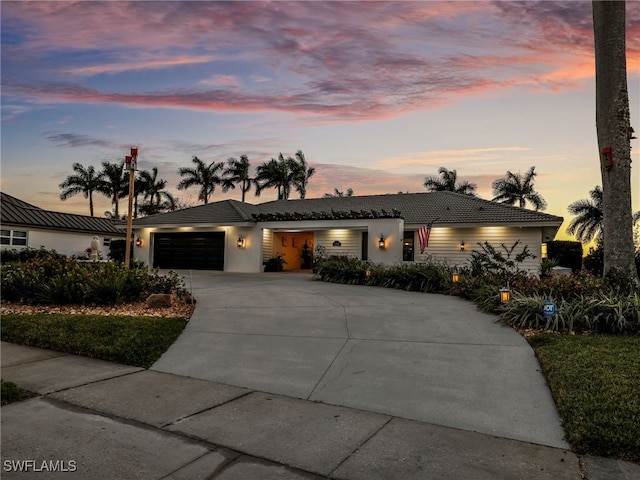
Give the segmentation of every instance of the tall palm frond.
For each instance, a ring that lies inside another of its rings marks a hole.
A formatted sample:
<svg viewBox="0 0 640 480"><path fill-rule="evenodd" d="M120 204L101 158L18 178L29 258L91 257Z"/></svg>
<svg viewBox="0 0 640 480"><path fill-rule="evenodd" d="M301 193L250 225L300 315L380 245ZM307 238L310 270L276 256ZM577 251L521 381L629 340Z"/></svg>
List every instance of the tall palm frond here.
<svg viewBox="0 0 640 480"><path fill-rule="evenodd" d="M176 206L176 201L172 194L166 190L167 181L163 179L158 179L158 171L157 167L153 167L151 172L145 170L140 173L140 180L144 187L144 196L145 204L141 207L141 211L147 215L158 213L169 210L170 211L175 210Z"/></svg>
<svg viewBox="0 0 640 480"><path fill-rule="evenodd" d="M211 162L208 166L195 155L192 160L196 168L182 167L177 171L181 177L186 177L181 180L177 186L180 191L195 186L200 186L199 199L203 201L207 205L210 196L214 191L216 186L221 184L222 180L218 174L224 167L224 162Z"/></svg>
<svg viewBox="0 0 640 480"><path fill-rule="evenodd" d="M424 185L429 192L438 191L450 191L471 196L475 196L475 192L477 185L468 181L457 182L457 170L449 170L444 167L440 167L438 171L440 176L435 176L425 177Z"/></svg>
<svg viewBox="0 0 640 480"><path fill-rule="evenodd" d="M525 208L527 201L531 204L536 211L546 209L547 204L543 197L534 189L534 179L537 174L534 165L523 176L519 173L515 174L508 170L505 177L494 181L492 185L494 197L491 201L512 205L518 204L519 207Z"/></svg>
<svg viewBox="0 0 640 480"><path fill-rule="evenodd" d="M294 170L294 184L296 191L300 194L300 198L304 199L306 195L309 180L315 173L315 167L309 167L302 150L298 150L295 155Z"/></svg>
<svg viewBox="0 0 640 480"><path fill-rule="evenodd" d="M92 165L86 168L81 164L76 162L72 166L73 170L76 174L67 176L65 180L58 185L63 190L60 195L60 199L63 201L75 195L80 194L89 199L90 216L94 216L94 212L93 193L99 191L99 187L102 180L102 173L97 173Z"/></svg>
<svg viewBox="0 0 640 480"><path fill-rule="evenodd" d="M112 200L110 201L114 207L114 218L119 218L119 200L128 196L129 180L129 176L124 168L124 162L118 163L102 162L102 179L97 190Z"/></svg>
<svg viewBox="0 0 640 480"><path fill-rule="evenodd" d="M250 163L247 155L241 155L239 160L232 157L227 160L227 166L223 174L222 183L223 192L226 192L230 189L235 189L235 185L240 185L241 191L241 199L244 203L246 195L256 183L255 179L250 177Z"/></svg>
<svg viewBox="0 0 640 480"><path fill-rule="evenodd" d="M568 233L574 235L583 243L587 243L599 237L602 232L603 224L603 193L600 186L597 186L589 192L590 199L583 199L573 202L568 207L569 213L576 216L570 223L567 229Z"/></svg>

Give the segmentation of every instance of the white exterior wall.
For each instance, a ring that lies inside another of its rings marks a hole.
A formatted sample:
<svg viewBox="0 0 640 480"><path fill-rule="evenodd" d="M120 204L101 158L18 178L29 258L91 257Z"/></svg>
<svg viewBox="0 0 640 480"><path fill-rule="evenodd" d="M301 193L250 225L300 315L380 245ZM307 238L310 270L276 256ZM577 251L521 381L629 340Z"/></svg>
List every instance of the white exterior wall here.
<svg viewBox="0 0 640 480"><path fill-rule="evenodd" d="M415 262L426 261L430 258L445 261L450 265L467 266L472 250L481 251L478 243L488 242L494 247L504 253L500 246L503 242L509 248L519 239L520 243L516 248L513 255L520 253L525 245L529 247L529 250L537 257L533 259L527 259L521 264L521 268L535 274L539 273L539 267L541 259L542 231L541 227L477 227L473 228L439 227L433 226L430 236L429 245L422 256L419 252L419 241L416 231L415 238ZM465 244L465 251L460 251L459 246L463 240Z"/></svg>
<svg viewBox="0 0 640 480"><path fill-rule="evenodd" d="M98 236L100 246L99 253L104 259L108 258L109 251L109 247L103 246L104 236L87 233L78 233L48 230L39 230L30 228L10 227L5 228L13 230L27 231L27 247L37 249L44 248L50 250L54 250L62 255L80 257L87 257L86 249L91 247L91 241L94 236ZM2 245L3 249L17 249L26 248L23 246L18 246Z"/></svg>
<svg viewBox="0 0 640 480"><path fill-rule="evenodd" d="M153 265L153 233L174 233L199 231L214 232L225 232L225 247L224 270L231 272L261 272L262 242L261 230L255 227L238 226L228 227L222 227L200 228L185 227L171 228L140 228L135 230L135 238L141 237L143 243L141 247L135 246L131 257L148 265ZM240 235L244 238L245 244L243 248L237 248L237 242Z"/></svg>
<svg viewBox="0 0 640 480"><path fill-rule="evenodd" d="M347 255L361 258L362 248L362 232L368 232L368 258L370 262L390 265L402 263L404 230L414 230L414 262L424 262L430 259L444 261L453 266L466 266L473 250L480 250L478 244L487 241L497 248L503 243L510 248L517 239L522 241L513 254L519 253L526 244L536 258L526 260L520 267L532 273L538 273L541 256L542 227L432 227L428 248L422 256L419 252L418 225L405 226L403 219L363 219L289 222L264 222L257 226L213 227L201 229L207 231L225 231L225 271L236 272L263 272L263 262L277 252L279 246L273 243L274 236L289 232L304 232L313 233L314 254L317 246L323 246L327 255ZM135 236L143 239L143 247L134 247L133 257L152 266L153 246L150 240L151 232L187 232L195 229L188 227L169 229L136 229ZM245 248L237 248L238 235L245 237ZM379 250L378 243L381 234L385 241L385 250ZM465 244L465 251L460 251L459 246L463 240ZM333 246L334 241L340 241L340 246ZM89 235L86 245L90 243Z"/></svg>

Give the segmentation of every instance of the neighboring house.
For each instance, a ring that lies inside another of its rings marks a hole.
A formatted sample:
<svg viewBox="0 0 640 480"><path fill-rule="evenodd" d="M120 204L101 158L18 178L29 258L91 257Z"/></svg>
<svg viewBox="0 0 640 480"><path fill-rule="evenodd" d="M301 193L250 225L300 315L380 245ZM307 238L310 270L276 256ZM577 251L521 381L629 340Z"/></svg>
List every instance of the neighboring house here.
<svg viewBox="0 0 640 480"><path fill-rule="evenodd" d="M446 261L452 265L464 265L478 242L488 242L497 247L503 243L509 247L519 239L522 246L527 245L537 258L525 261L523 267L532 272L538 272L544 242L553 240L563 221L561 217L510 206L451 192L422 193L322 198L317 199L279 200L255 205L232 200L226 200L135 220L136 246L133 257L154 267L174 269L205 269L235 272L260 272L265 260L277 254L284 256L286 270L295 270L303 267L302 250L305 244L314 252L321 246L326 255L348 255L382 264L425 261L430 259ZM422 255L419 250L418 229L433 221L428 246Z"/></svg>
<svg viewBox="0 0 640 480"><path fill-rule="evenodd" d="M0 249L19 249L27 247L38 249L43 247L50 250L54 250L63 255L81 257L87 256L87 249L91 247L91 242L94 235L99 238L99 253L106 258L109 251L109 243L111 239L126 237L126 230L119 227L111 219L49 211L27 203L0 191L0 222L1 226L0 241Z"/></svg>

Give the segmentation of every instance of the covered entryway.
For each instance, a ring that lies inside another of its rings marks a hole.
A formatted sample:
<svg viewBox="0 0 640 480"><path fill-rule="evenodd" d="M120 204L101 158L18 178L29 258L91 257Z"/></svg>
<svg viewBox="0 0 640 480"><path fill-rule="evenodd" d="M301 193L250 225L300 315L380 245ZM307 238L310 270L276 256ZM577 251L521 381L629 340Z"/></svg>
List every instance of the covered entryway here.
<svg viewBox="0 0 640 480"><path fill-rule="evenodd" d="M213 270L224 270L225 232L175 232L171 233L153 233L153 268L174 269Z"/></svg>

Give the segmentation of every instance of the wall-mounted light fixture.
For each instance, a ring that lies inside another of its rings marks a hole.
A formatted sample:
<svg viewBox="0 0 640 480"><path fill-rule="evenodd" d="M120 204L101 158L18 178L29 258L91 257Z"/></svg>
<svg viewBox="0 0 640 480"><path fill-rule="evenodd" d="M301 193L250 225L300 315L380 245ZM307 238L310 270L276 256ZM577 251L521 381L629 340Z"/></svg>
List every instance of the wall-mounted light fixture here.
<svg viewBox="0 0 640 480"><path fill-rule="evenodd" d="M463 240L462 240L460 244L459 243L459 247L460 251L465 251L465 244Z"/></svg>
<svg viewBox="0 0 640 480"><path fill-rule="evenodd" d="M385 240L382 234L381 235L378 241L378 246L379 250L385 250L386 246L385 244Z"/></svg>
<svg viewBox="0 0 640 480"><path fill-rule="evenodd" d="M136 247L142 247L144 242L143 243L143 239L139 236L135 239L135 243Z"/></svg>
<svg viewBox="0 0 640 480"><path fill-rule="evenodd" d="M245 239L241 234L238 238L237 243L237 248L239 248L240 249L245 247Z"/></svg>
<svg viewBox="0 0 640 480"><path fill-rule="evenodd" d="M460 280L460 274L457 272L453 272L452 275L452 282L455 283L459 282Z"/></svg>

